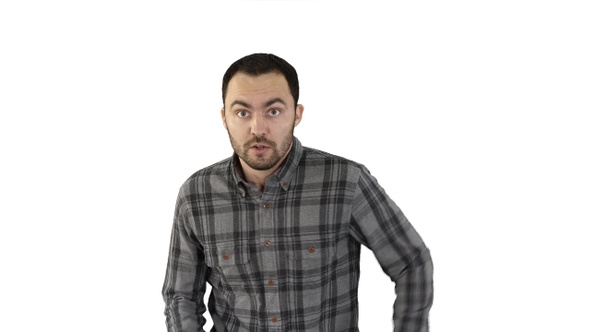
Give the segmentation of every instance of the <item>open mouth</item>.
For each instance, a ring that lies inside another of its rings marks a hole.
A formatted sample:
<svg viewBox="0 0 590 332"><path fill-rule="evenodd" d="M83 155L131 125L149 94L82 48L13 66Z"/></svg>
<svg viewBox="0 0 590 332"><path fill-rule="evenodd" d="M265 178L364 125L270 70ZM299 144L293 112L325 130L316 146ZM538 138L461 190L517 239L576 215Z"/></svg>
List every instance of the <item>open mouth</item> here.
<svg viewBox="0 0 590 332"><path fill-rule="evenodd" d="M266 150L270 147L263 145L254 145L250 147L252 148L250 149L256 150L254 151L261 152Z"/></svg>

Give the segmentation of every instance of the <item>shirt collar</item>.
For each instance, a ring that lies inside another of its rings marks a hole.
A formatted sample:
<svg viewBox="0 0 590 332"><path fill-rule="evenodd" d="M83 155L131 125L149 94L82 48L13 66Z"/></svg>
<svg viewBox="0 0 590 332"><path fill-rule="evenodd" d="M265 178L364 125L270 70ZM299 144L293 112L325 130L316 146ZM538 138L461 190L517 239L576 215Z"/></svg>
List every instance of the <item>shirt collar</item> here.
<svg viewBox="0 0 590 332"><path fill-rule="evenodd" d="M287 190L301 158L303 153L303 147L300 141L295 137L293 137L293 143L290 151L282 166L269 178L276 177L280 186L285 190ZM246 188L250 185L244 180L243 171L237 155L234 151L233 157L231 159L230 166L233 179L239 189L239 193L243 198L245 196Z"/></svg>
<svg viewBox="0 0 590 332"><path fill-rule="evenodd" d="M284 190L287 190L291 180L298 166L303 153L303 148L299 140L295 137L293 137L293 144L290 152L283 165L279 168L275 174L278 178L279 184Z"/></svg>

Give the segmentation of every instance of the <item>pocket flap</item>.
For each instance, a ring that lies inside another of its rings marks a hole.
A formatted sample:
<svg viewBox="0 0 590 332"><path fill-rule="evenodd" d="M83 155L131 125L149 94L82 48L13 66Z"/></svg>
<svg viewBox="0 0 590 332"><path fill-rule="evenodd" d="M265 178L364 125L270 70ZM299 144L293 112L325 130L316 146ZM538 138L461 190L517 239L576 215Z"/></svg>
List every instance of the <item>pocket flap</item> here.
<svg viewBox="0 0 590 332"><path fill-rule="evenodd" d="M249 262L249 254L247 248L238 246L231 244L233 245L219 245L213 246L205 250L205 258L208 265L213 266L217 266L221 267L226 266L230 266L240 264L244 264Z"/></svg>

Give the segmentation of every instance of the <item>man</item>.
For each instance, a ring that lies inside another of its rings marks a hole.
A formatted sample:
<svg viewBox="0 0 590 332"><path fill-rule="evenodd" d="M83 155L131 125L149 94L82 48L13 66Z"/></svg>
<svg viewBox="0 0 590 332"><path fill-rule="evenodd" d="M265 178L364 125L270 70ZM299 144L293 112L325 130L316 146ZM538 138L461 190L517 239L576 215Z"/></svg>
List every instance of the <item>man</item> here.
<svg viewBox="0 0 590 332"><path fill-rule="evenodd" d="M428 332L428 316L433 297L432 264L429 251L402 213L364 166L346 159L303 146L292 134L301 120L304 109L298 102L299 86L296 70L283 59L271 54L252 54L233 63L223 77L221 117L234 151L232 157L196 172L181 187L175 211L166 276L162 293L166 304L165 314L168 331L203 331L206 283L211 285L208 309L213 321L213 331L358 331L358 302L359 264L361 243L373 251L383 269L396 284L396 290L393 319L395 332Z"/></svg>

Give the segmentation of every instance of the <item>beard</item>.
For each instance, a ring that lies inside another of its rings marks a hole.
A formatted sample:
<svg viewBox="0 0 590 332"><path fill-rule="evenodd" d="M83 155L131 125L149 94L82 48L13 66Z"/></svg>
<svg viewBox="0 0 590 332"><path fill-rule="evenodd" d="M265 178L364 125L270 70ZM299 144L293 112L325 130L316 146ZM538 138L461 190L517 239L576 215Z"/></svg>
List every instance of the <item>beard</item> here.
<svg viewBox="0 0 590 332"><path fill-rule="evenodd" d="M264 137L255 137L250 140L241 146L228 131L229 138L233 149L240 159L244 161L249 167L255 170L262 171L269 170L276 166L289 151L293 141L293 137L294 127L288 136L281 142L280 146L275 142ZM271 150L270 157L265 158L263 154L252 154L250 147L257 143L264 144L269 146Z"/></svg>

